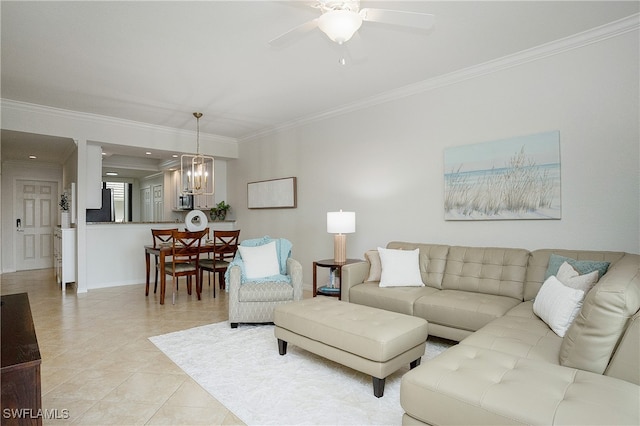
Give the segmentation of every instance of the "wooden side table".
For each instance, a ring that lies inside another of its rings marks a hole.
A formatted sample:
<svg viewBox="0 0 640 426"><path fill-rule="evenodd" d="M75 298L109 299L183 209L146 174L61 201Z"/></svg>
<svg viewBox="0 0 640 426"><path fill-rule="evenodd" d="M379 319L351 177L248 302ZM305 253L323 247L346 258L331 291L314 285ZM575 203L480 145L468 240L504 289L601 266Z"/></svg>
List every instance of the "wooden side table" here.
<svg viewBox="0 0 640 426"><path fill-rule="evenodd" d="M325 291L317 286L317 268L320 267L326 268L330 268L330 273L335 272L335 277L341 281L341 270L343 266L348 264L355 263L363 261L359 259L348 259L344 262L335 262L334 259L324 259L324 260L313 261L313 297L316 297L318 294L326 296L337 297L341 301L341 286L338 291Z"/></svg>

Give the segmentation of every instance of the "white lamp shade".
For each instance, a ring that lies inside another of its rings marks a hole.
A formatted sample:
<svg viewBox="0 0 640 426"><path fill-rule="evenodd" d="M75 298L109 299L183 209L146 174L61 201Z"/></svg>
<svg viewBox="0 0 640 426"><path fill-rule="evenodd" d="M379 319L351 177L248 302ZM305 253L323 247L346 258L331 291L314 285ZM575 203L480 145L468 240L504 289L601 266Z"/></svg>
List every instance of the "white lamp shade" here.
<svg viewBox="0 0 640 426"><path fill-rule="evenodd" d="M362 18L358 13L347 10L332 10L322 14L318 19L318 27L334 42L341 44L349 40L360 27L362 24Z"/></svg>
<svg viewBox="0 0 640 426"><path fill-rule="evenodd" d="M355 212L346 212L341 211L337 212L327 212L327 232L335 234L348 233L354 233L356 228L356 223Z"/></svg>

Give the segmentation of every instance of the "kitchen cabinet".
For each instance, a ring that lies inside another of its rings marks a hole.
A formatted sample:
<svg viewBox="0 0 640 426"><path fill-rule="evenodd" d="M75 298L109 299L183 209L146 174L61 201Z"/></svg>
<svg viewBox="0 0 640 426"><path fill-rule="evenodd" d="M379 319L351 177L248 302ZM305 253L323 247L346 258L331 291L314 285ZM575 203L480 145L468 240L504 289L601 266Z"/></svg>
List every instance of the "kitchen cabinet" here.
<svg viewBox="0 0 640 426"><path fill-rule="evenodd" d="M57 283L61 285L63 292L65 291L66 283L72 282L76 281L76 228L64 228L56 227L54 234L54 266Z"/></svg>

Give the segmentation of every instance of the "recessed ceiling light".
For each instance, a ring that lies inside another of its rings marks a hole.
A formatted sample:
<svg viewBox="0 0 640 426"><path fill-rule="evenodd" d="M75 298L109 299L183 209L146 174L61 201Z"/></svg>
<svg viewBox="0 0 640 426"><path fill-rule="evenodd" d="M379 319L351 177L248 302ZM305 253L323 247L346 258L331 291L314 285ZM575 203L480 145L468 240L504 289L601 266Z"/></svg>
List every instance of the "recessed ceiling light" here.
<svg viewBox="0 0 640 426"><path fill-rule="evenodd" d="M118 176L118 173L116 172L106 172L106 175L109 176Z"/></svg>
<svg viewBox="0 0 640 426"><path fill-rule="evenodd" d="M29 155L28 159L29 158L30 159L34 159L38 158L34 155Z"/></svg>
<svg viewBox="0 0 640 426"><path fill-rule="evenodd" d="M173 154L172 157L174 158L178 158L178 155L177 154Z"/></svg>
<svg viewBox="0 0 640 426"><path fill-rule="evenodd" d="M152 153L147 151L145 154L147 155L151 155Z"/></svg>

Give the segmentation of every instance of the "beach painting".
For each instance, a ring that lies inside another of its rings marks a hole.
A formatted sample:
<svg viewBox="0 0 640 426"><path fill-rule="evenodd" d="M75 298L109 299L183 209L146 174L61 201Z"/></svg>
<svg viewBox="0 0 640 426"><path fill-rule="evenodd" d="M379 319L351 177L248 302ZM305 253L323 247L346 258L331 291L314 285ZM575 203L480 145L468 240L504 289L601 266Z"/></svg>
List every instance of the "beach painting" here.
<svg viewBox="0 0 640 426"><path fill-rule="evenodd" d="M444 154L444 202L445 220L486 220L561 219L560 152L560 131L549 132L463 146L446 148Z"/></svg>

